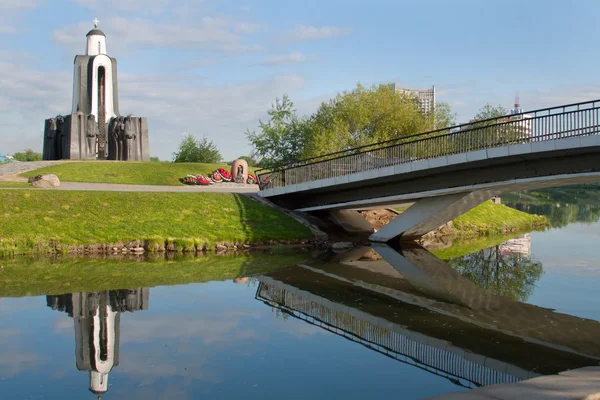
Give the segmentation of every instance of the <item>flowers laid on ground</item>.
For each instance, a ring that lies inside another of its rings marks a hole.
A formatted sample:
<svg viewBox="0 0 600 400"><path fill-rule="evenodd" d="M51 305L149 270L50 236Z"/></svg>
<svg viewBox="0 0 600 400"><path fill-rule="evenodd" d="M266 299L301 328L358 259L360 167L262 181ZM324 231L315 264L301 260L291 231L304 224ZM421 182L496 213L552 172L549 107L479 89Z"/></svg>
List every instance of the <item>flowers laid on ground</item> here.
<svg viewBox="0 0 600 400"><path fill-rule="evenodd" d="M232 180L232 176L229 172L222 168L218 168L215 172L219 175L220 175L223 180L224 181L229 182Z"/></svg>
<svg viewBox="0 0 600 400"><path fill-rule="evenodd" d="M182 183L190 185L205 185L203 186L211 185L215 183L228 182L232 182L232 177L229 172L222 168L219 168L207 176L199 174L189 174L182 178L181 181ZM247 180L246 180L248 184L257 184L258 182L257 177L252 174L248 174Z"/></svg>

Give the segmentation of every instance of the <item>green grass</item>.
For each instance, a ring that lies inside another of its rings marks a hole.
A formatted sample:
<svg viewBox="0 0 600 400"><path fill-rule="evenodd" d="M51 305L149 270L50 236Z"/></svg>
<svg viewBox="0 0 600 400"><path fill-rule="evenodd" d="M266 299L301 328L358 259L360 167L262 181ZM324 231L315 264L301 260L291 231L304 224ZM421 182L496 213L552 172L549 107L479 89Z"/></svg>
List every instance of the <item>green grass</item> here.
<svg viewBox="0 0 600 400"><path fill-rule="evenodd" d="M56 174L60 181L77 182L154 185L180 186L184 185L178 180L188 174L209 174L218 168L223 168L229 171L231 167L224 164L174 163L164 162L113 162L94 161L90 162L68 162L42 168L20 174L25 177L31 177L41 174ZM250 172L255 171L251 167Z"/></svg>
<svg viewBox="0 0 600 400"><path fill-rule="evenodd" d="M487 201L457 218L453 222L453 228L456 236L462 237L466 237L502 235L513 232L525 231L548 226L549 222L545 216L534 215L516 210L503 205L496 204L490 201Z"/></svg>
<svg viewBox="0 0 600 400"><path fill-rule="evenodd" d="M0 181L0 188L28 188L26 187L32 188L32 185L27 182L18 182L4 181Z"/></svg>
<svg viewBox="0 0 600 400"><path fill-rule="evenodd" d="M114 244L143 239L149 243L172 243L174 248L180 251L185 247L198 248L205 245L212 249L217 242L246 243L255 243L273 240L298 240L311 238L310 230L288 216L254 200L247 196L227 193L159 193L137 192L80 192L76 191L2 190L0 196L0 254L26 253L60 248L69 245Z"/></svg>
<svg viewBox="0 0 600 400"><path fill-rule="evenodd" d="M0 297L16 297L85 292L182 284L232 279L266 273L288 266L292 266L310 257L310 253L296 253L288 252L279 254L254 254L235 256L218 256L210 254L198 257L182 256L169 260L164 257L146 261L107 259L77 259L67 258L56 261L19 257L12 259L0 259L0 263L3 267L0 271Z"/></svg>

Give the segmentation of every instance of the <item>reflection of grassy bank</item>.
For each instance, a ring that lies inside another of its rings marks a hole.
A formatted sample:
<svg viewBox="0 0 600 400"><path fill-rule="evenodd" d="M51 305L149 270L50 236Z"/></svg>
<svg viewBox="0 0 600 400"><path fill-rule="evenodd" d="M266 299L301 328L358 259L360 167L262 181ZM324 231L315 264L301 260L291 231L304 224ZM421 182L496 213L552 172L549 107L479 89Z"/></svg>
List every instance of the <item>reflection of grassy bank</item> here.
<svg viewBox="0 0 600 400"><path fill-rule="evenodd" d="M545 216L534 215L519 211L506 206L487 201L464 214L453 221L453 234L459 238L474 238L480 236L499 236L516 232L524 232L546 227L550 224L548 220Z"/></svg>
<svg viewBox="0 0 600 400"><path fill-rule="evenodd" d="M0 265L5 266L0 272L0 297L36 296L50 294L61 294L79 292L93 292L105 290L194 283L218 280L226 280L270 272L286 266L291 266L311 256L306 253L284 253L271 255L253 254L234 256L221 256L211 255L195 257L180 257L169 261L162 257L147 261L107 259L75 259L67 258L54 262L44 259L37 260L23 257L11 259L0 259Z"/></svg>
<svg viewBox="0 0 600 400"><path fill-rule="evenodd" d="M464 256L465 255L473 253L480 250L492 247L519 236L523 234L523 231L509 235L495 236L487 236L479 237L475 239L467 240L466 239L453 241L452 246L444 249L433 249L429 251L437 257L443 260L447 260Z"/></svg>
<svg viewBox="0 0 600 400"><path fill-rule="evenodd" d="M244 244L257 243L274 240L294 241L311 238L310 230L283 213L243 195L224 193L87 192L26 190L5 190L0 193L0 254L11 254L56 251L66 251L68 246L76 246L126 243L130 241L144 241L147 247L154 248L167 246L176 251L193 251L204 248L211 249L219 242Z"/></svg>

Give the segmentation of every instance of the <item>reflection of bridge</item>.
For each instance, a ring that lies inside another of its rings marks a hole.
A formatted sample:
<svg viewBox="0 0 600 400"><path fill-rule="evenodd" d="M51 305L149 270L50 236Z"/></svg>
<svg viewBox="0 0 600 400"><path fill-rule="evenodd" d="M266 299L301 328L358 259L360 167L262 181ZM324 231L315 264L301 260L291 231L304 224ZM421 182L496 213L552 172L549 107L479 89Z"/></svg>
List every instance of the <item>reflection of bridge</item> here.
<svg viewBox="0 0 600 400"><path fill-rule="evenodd" d="M256 297L271 306L276 307L300 319L365 346L395 359L444 377L462 386L470 388L508 382L514 382L537 376L536 374L497 360L486 358L481 364L482 356L473 353L469 353L442 340L405 329L401 326L352 308L347 307L266 277L262 277Z"/></svg>
<svg viewBox="0 0 600 400"><path fill-rule="evenodd" d="M339 256L333 263L315 262L259 277L258 299L289 314L396 359L445 377L458 384L470 387L523 380L542 374L549 374L589 365L597 365L600 355L597 339L600 335L600 323L570 316L496 295L477 287L446 264L421 249L399 253L387 246L379 245L375 249L389 261L357 261L365 252L359 249L352 254Z"/></svg>
<svg viewBox="0 0 600 400"><path fill-rule="evenodd" d="M526 112L528 118L521 114L481 121L347 150L302 161L259 174L262 183L269 174L269 180L261 185L260 195L284 207L302 211L308 211L373 208L415 202L408 210L370 237L373 241L384 242L398 236L407 239L418 237L453 219L486 200L505 192L600 181L600 124L600 100Z"/></svg>
<svg viewBox="0 0 600 400"><path fill-rule="evenodd" d="M89 387L92 392L99 395L106 393L108 389L108 374L119 362L120 313L125 311L134 312L140 310L148 310L149 289L145 288L131 290L113 290L94 293L77 293L61 295L50 295L46 296L48 306L53 309L65 312L74 319L76 348L76 365L78 370L89 371L90 378Z"/></svg>

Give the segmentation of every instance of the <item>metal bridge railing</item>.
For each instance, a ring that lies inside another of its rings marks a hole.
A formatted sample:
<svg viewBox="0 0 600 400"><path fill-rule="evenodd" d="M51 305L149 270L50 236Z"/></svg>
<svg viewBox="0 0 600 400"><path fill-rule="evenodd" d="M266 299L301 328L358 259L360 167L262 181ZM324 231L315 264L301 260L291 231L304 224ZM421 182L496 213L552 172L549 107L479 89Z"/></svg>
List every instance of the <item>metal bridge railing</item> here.
<svg viewBox="0 0 600 400"><path fill-rule="evenodd" d="M483 120L387 141L367 145L303 160L268 170L257 170L260 190L282 187L325 179L428 159L503 146L598 134L600 121L600 100L559 106Z"/></svg>

